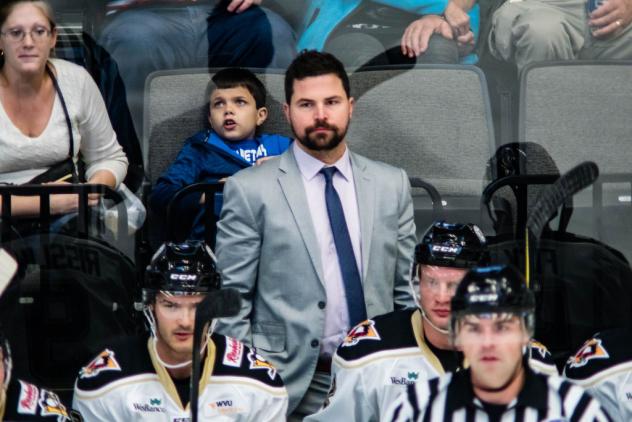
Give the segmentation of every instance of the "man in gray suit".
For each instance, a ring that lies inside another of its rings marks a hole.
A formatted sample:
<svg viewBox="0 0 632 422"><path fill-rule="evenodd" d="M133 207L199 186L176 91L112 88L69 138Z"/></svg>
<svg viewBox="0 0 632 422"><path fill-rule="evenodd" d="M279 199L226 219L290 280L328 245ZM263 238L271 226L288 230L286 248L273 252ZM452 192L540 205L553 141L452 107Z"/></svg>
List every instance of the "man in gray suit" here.
<svg viewBox="0 0 632 422"><path fill-rule="evenodd" d="M262 164L239 172L227 180L224 191L224 202L217 237L217 260L225 287L237 288L242 294L242 309L237 317L221 321L218 328L222 333L244 340L277 366L290 394L290 420L297 420L320 409L329 387L331 357L349 329L366 318L414 305L408 283L415 242L415 230L409 182L404 171L350 152L344 139L352 115L354 102L349 93L349 80L341 63L331 54L307 51L300 54L287 69L285 80L286 102L284 110L296 140L285 153Z"/></svg>

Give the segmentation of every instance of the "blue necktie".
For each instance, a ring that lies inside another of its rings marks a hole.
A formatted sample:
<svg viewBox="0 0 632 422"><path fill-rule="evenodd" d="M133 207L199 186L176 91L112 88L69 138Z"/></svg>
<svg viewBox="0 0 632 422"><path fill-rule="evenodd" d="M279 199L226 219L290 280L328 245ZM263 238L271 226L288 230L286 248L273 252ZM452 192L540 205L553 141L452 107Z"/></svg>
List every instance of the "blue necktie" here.
<svg viewBox="0 0 632 422"><path fill-rule="evenodd" d="M361 280L357 265L342 206L339 196L333 185L333 176L337 170L336 167L324 167L319 171L324 175L326 183L325 190L325 195L327 210L343 280L344 284L349 315L350 323L352 327L367 319Z"/></svg>

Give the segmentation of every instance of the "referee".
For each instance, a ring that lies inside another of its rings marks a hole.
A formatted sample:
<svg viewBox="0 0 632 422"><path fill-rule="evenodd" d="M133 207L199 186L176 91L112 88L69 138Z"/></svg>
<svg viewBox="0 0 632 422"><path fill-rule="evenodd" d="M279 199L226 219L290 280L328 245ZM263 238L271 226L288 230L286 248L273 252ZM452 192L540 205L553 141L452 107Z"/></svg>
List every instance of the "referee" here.
<svg viewBox="0 0 632 422"><path fill-rule="evenodd" d="M514 268L506 266L472 268L461 282L452 300L451 335L456 347L461 350L470 365L469 369L447 375L429 382L412 385L391 405L386 421L487 421L491 422L524 421L612 421L599 403L581 388L559 377L537 374L529 368L523 352L533 332L535 303L532 292L527 288L522 277Z"/></svg>

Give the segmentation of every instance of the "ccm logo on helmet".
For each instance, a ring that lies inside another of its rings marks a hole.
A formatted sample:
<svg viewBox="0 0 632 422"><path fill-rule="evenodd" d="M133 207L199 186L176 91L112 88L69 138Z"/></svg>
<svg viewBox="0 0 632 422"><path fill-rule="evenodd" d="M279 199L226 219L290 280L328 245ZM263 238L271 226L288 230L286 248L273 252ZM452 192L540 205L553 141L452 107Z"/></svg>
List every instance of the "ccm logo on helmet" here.
<svg viewBox="0 0 632 422"><path fill-rule="evenodd" d="M171 280L190 281L194 281L197 279L197 275L187 274L171 274L170 277Z"/></svg>
<svg viewBox="0 0 632 422"><path fill-rule="evenodd" d="M432 247L432 251L435 252L439 252L455 254L461 253L460 252L462 248L458 246L451 246L437 245L433 245Z"/></svg>

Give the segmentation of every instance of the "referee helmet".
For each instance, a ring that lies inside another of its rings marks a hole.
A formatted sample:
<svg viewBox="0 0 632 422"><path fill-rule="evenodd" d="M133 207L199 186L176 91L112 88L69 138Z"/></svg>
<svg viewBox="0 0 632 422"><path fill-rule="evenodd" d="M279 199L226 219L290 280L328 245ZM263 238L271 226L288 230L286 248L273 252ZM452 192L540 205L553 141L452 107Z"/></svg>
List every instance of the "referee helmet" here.
<svg viewBox="0 0 632 422"><path fill-rule="evenodd" d="M528 288L523 277L513 266L505 265L483 267L475 267L468 272L459 285L451 302L451 325L453 334L456 333L456 325L458 320L465 315L478 314L514 314L522 317L529 336L533 335L534 329L534 323L535 301L533 293Z"/></svg>

